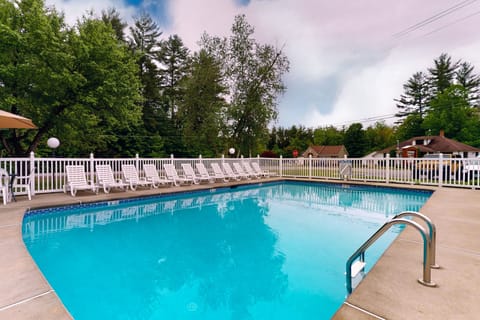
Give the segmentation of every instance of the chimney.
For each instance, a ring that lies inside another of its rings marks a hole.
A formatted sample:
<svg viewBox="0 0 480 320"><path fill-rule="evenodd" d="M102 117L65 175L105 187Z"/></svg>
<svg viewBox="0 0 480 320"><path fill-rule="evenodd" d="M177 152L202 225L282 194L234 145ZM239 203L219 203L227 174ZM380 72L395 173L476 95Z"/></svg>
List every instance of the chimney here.
<svg viewBox="0 0 480 320"><path fill-rule="evenodd" d="M445 137L444 131L442 128L439 133L440 138L441 137Z"/></svg>

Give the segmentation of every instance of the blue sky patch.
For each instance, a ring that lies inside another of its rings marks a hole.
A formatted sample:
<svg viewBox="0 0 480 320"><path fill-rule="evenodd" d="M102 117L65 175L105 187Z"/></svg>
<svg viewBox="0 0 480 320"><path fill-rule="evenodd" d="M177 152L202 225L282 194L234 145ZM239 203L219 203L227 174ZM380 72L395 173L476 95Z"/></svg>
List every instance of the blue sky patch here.
<svg viewBox="0 0 480 320"><path fill-rule="evenodd" d="M168 27L171 21L171 17L169 15L168 10L168 6L169 0L156 0L152 1L136 0L126 0L126 4L134 6L142 10L142 9L149 13L154 20L162 29Z"/></svg>
<svg viewBox="0 0 480 320"><path fill-rule="evenodd" d="M250 0L235 0L235 3L242 6L248 6L250 2Z"/></svg>

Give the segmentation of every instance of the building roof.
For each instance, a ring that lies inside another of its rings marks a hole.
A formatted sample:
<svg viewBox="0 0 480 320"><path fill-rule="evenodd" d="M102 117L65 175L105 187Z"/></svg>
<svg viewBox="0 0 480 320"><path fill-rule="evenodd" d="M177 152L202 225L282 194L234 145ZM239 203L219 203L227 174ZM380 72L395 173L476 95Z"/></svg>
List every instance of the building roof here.
<svg viewBox="0 0 480 320"><path fill-rule="evenodd" d="M342 151L345 152L346 152L345 147L342 145L328 146L321 146L315 145L317 146L310 146L309 148L313 149L318 155L328 156L329 155L337 155L341 153Z"/></svg>
<svg viewBox="0 0 480 320"><path fill-rule="evenodd" d="M415 147L420 151L426 153L436 153L471 152L480 152L480 149L471 146L457 141L452 139L447 138L442 134L438 136L417 136L399 143L398 146L401 149L411 147ZM387 153L397 148L397 146L393 146L382 150L378 153ZM422 143L425 141L429 142L426 144Z"/></svg>

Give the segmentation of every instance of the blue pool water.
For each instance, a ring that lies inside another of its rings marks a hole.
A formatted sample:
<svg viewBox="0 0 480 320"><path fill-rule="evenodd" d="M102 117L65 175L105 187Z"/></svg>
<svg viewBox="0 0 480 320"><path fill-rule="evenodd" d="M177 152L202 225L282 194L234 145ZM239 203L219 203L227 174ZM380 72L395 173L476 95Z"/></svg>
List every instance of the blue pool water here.
<svg viewBox="0 0 480 320"><path fill-rule="evenodd" d="M24 217L23 236L25 244L41 270L62 301L75 319L329 319L341 305L346 295L344 271L346 259L389 217L404 210L418 210L429 197L430 193L380 188L308 183L286 182L150 198L32 211ZM367 251L367 267L371 267L401 229L395 228Z"/></svg>

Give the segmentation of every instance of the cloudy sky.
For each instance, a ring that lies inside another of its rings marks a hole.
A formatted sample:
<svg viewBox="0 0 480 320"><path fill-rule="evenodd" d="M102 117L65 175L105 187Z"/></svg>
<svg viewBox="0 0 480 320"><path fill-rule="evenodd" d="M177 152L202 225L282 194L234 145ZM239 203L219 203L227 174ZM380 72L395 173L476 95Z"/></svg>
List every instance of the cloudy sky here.
<svg viewBox="0 0 480 320"><path fill-rule="evenodd" d="M339 126L359 122L367 126L373 124L373 120L384 120L388 124L393 123L396 110L394 101L403 91L402 86L414 72L426 70L441 53L448 53L455 60L461 59L472 63L480 74L480 0L337 0L333 1L317 0L46 0L47 5L53 5L60 11L64 11L68 24L73 24L79 16L91 9L98 13L107 8L114 7L121 13L125 21L131 22L133 16L144 10L148 11L161 27L165 37L171 34L178 34L192 51L197 49L197 42L204 31L211 35L225 36L229 35L234 16L243 13L251 25L255 27L254 37L260 42L283 47L291 63L290 73L285 77L288 92L279 100L279 118L276 124L281 126L302 125L308 127Z"/></svg>

